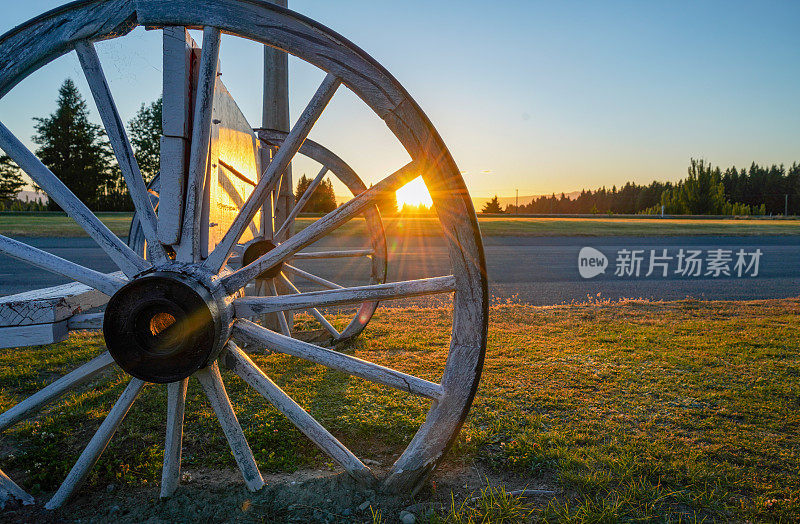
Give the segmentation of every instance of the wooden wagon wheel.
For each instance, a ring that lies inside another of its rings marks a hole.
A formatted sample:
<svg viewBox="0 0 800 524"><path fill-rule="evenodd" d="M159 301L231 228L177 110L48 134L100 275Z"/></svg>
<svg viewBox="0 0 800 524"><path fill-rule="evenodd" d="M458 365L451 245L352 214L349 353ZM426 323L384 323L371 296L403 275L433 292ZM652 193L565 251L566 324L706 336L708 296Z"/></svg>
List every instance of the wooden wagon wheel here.
<svg viewBox="0 0 800 524"><path fill-rule="evenodd" d="M324 178L329 173L337 177L348 189L354 197L367 190L366 185L352 168L342 159L326 148L307 138L297 152L322 165L322 168L293 208L283 226L275 233L276 237L284 239L288 236L289 225L300 213ZM368 257L370 261L369 284L385 284L387 272L387 253L385 232L378 208L373 205L363 209L369 245L369 249L325 251L320 250L299 252L292 256L293 261L327 259L332 261L353 257ZM317 308L307 310L322 327L328 336L313 338L317 342L341 343L356 337L364 330L378 306L378 301L368 301L359 305L351 322L339 333ZM141 217L138 212L132 220L127 244L137 253L144 256L146 244ZM291 264L284 264L285 271L314 283L326 289L340 289L339 285L317 276ZM257 129L257 136L266 146L277 150L289 133L275 130ZM279 310L277 323L284 335L309 340L309 332L294 332L288 325L283 312ZM282 271L268 285L273 289L280 290L281 286L275 285L280 282L291 291L298 291ZM152 202L157 211L161 180L157 175L149 185ZM240 254L246 254L247 245L239 245ZM257 295L273 294L260 290L255 290ZM237 262L241 267L241 256Z"/></svg>
<svg viewBox="0 0 800 524"><path fill-rule="evenodd" d="M249 489L258 490L264 483L225 392L216 359L220 357L358 481L392 491L414 492L439 462L455 438L471 405L482 369L487 330L487 285L483 251L474 209L457 166L432 124L402 86L370 56L331 30L292 11L254 0L81 0L45 14L0 37L0 97L30 74L60 56L76 50L134 202L140 215L150 254L146 261L116 237L1 123L0 147L95 240L125 274L102 274L5 237L0 237L0 252L84 283L110 296L103 326L108 351L19 403L0 417L2 430L116 363L133 377L46 508L61 507L77 490L146 383L168 383L166 445L161 494L169 496L178 486L185 392L188 378L195 375L216 412ZM198 234L202 187L209 154L212 106L221 33L247 38L292 54L323 70L327 74L217 247L203 259ZM203 46L195 104L181 242L172 246L177 256L173 261L157 236L158 221L93 46L94 41L122 37L138 25L150 28L187 27L203 29ZM283 172L334 94L343 84L361 98L386 124L411 157L409 163L246 266L232 271L225 266L230 254L262 204L274 181ZM273 297L243 297L241 290L260 274L280 266L286 259L362 212L386 192L393 192L421 174L429 190L450 254L451 276ZM285 336L243 319L253 314L454 292L450 349L441 380L436 383ZM376 479L372 471L270 380L235 343L262 346L431 400L426 420L384 478ZM6 475L0 475L0 486L16 494L22 491Z"/></svg>

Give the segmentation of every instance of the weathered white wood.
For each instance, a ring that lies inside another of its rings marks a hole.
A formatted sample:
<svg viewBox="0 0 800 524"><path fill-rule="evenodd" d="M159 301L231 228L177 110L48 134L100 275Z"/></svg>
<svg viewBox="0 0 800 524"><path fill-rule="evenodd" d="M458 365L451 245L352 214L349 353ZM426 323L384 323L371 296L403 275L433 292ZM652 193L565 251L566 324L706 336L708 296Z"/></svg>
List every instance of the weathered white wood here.
<svg viewBox="0 0 800 524"><path fill-rule="evenodd" d="M339 87L340 83L339 79L332 75L327 75L276 154L266 169L264 174L222 240L204 263L204 266L213 272L217 272L225 265L232 250L243 234L245 229L252 221L258 210L262 206L268 191L291 161Z"/></svg>
<svg viewBox="0 0 800 524"><path fill-rule="evenodd" d="M185 203L180 245L177 250L177 260L186 262L199 261L200 253L200 225L202 200L208 168L209 148L212 129L212 114L215 88L217 79L221 34L218 28L208 26L204 28L202 50L192 123L192 136L191 140Z"/></svg>
<svg viewBox="0 0 800 524"><path fill-rule="evenodd" d="M259 178L261 159L260 150L261 144L243 113L219 77L215 87L212 113L214 125L211 138L209 162L211 171L207 186L207 199L204 203L204 212L201 219L200 235L201 256L205 258L220 242L237 216L241 208L257 184ZM242 244L260 236L261 219L260 210L245 230L240 240Z"/></svg>
<svg viewBox="0 0 800 524"><path fill-rule="evenodd" d="M0 431L31 415L43 406L70 390L75 388L91 380L114 365L114 360L108 351L104 353L71 372L45 387L8 410L0 416Z"/></svg>
<svg viewBox="0 0 800 524"><path fill-rule="evenodd" d="M130 195L138 215L144 236L147 241L150 258L157 266L167 261L166 253L158 238L157 231L157 218L146 186L137 162L123 122L120 116L109 87L98 56L93 44L87 40L75 45L78 57L93 96L107 135L126 183Z"/></svg>
<svg viewBox="0 0 800 524"><path fill-rule="evenodd" d="M2 492L4 492L23 502L24 505L30 505L35 504L35 498L26 492L15 483L0 469L0 502L7 498L2 496Z"/></svg>
<svg viewBox="0 0 800 524"><path fill-rule="evenodd" d="M104 312L98 313L84 314L72 316L68 320L68 328L70 331L81 330L100 330L103 328Z"/></svg>
<svg viewBox="0 0 800 524"><path fill-rule="evenodd" d="M185 404L188 382L188 378L168 385L167 422L164 458L162 472L160 498L167 498L172 496L180 483L180 478Z"/></svg>
<svg viewBox="0 0 800 524"><path fill-rule="evenodd" d="M55 494L45 506L46 509L52 510L61 507L79 488L105 449L135 400L145 383L137 378L132 378L128 385L80 456L68 475Z"/></svg>
<svg viewBox="0 0 800 524"><path fill-rule="evenodd" d="M288 264L283 264L283 270L310 281L318 284L329 289L342 289L343 287L333 282Z"/></svg>
<svg viewBox="0 0 800 524"><path fill-rule="evenodd" d="M366 249L362 250L351 250L333 251L311 252L297 252L289 258L296 260L303 259L317 259L340 258L354 258L371 256L375 254L375 251L371 249Z"/></svg>
<svg viewBox="0 0 800 524"><path fill-rule="evenodd" d="M316 241L362 212L369 205L373 204L385 193L395 191L419 175L419 168L416 162L411 162L343 205L318 220L252 263L223 278L221 282L229 293L234 293L248 282L264 271L279 263L308 245Z"/></svg>
<svg viewBox="0 0 800 524"><path fill-rule="evenodd" d="M247 297L236 299L234 303L237 316L245 318L260 314L271 313L291 309L304 309L312 307L323 307L346 304L352 304L371 301L408 298L427 295L453 292L455 288L455 277L450 276L345 288L334 290L317 291L268 297Z"/></svg>
<svg viewBox="0 0 800 524"><path fill-rule="evenodd" d="M49 324L42 324L4 327L0 328L0 348L8 348L47 345L63 341L68 335L68 331L67 320Z"/></svg>
<svg viewBox="0 0 800 524"><path fill-rule="evenodd" d="M259 491L265 484L237 418L232 407L221 377L217 362L215 361L210 365L194 374L200 382L209 401L220 423L228 441L233 455L243 475L246 485L250 491Z"/></svg>
<svg viewBox="0 0 800 524"><path fill-rule="evenodd" d="M324 316L317 308L312 307L307 309L307 310L322 326L330 334L336 339L340 338L340 333L336 329ZM290 292L296 294L300 293L299 289L289 280L283 272L281 272L280 277L281 280Z"/></svg>
<svg viewBox="0 0 800 524"><path fill-rule="evenodd" d="M160 177L163 182L160 194L160 198L158 231L161 242L172 245L179 244L183 214L187 164L187 155L191 124L190 112L192 108L191 78L192 52L198 47L184 26L171 26L163 28L163 69L162 128L160 170Z"/></svg>
<svg viewBox="0 0 800 524"><path fill-rule="evenodd" d="M239 319L234 322L233 335L235 339L243 341L251 345L290 355L378 383L428 398L438 400L443 396L442 386L426 380L351 356L288 337L259 326L247 320Z"/></svg>
<svg viewBox="0 0 800 524"><path fill-rule="evenodd" d="M347 448L342 444L315 419L290 397L255 365L248 356L237 346L233 342L229 342L226 362L230 368L246 382L263 396L291 421L296 427L324 452L339 464L352 476L357 480L369 486L373 484L376 479L370 470Z"/></svg>
<svg viewBox="0 0 800 524"><path fill-rule="evenodd" d="M278 311L276 312L280 329L282 333L286 336L291 337L291 329L288 324L287 319L283 311ZM265 282L268 290L268 294L274 297L278 296L277 288L273 279L267 279Z"/></svg>
<svg viewBox="0 0 800 524"><path fill-rule="evenodd" d="M190 81L192 50L199 48L184 26L169 26L163 28L163 39L162 43L163 57L163 65L162 88L163 92L162 113L162 132L164 136L190 139L191 123L190 113L192 108L191 79Z"/></svg>
<svg viewBox="0 0 800 524"><path fill-rule="evenodd" d="M0 298L0 326L17 326L52 323L65 320L84 311L103 305L108 301L108 296L81 283L76 282L68 284L25 292Z"/></svg>
<svg viewBox="0 0 800 524"><path fill-rule="evenodd" d="M289 231L294 220L311 198L329 170L327 166L323 166L319 173L311 183L292 209L288 216L275 234L275 238L280 239Z"/></svg>
<svg viewBox="0 0 800 524"><path fill-rule="evenodd" d="M0 148L44 190L50 198L54 201L86 231L127 276L132 276L151 267L150 263L137 255L102 223L62 182L0 122Z"/></svg>
<svg viewBox="0 0 800 524"><path fill-rule="evenodd" d="M74 263L40 249L31 246L0 234L0 252L51 272L74 279L111 296L126 283L119 278L107 275Z"/></svg>

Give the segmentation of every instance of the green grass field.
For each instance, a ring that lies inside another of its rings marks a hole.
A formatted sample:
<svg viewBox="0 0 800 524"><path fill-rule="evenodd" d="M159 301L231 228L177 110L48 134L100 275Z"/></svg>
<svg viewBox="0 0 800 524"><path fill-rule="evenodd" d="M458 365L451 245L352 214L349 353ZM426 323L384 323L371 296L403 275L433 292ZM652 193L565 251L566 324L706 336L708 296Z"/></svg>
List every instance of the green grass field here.
<svg viewBox="0 0 800 524"><path fill-rule="evenodd" d="M435 482L443 485L451 471L478 469L505 481L508 488L544 486L556 491L553 499L511 500L502 497L454 498L452 507L430 517L430 522L461 522L502 521L502 516L527 514L530 521L553 522L679 521L792 522L800 517L800 299L756 302L700 302L596 304L539 308L513 304L492 306L488 350L482 381L470 417ZM426 403L397 392L285 356L253 355L267 373L358 455L389 465L425 417ZM3 470L35 493L54 491L126 383L124 375L114 372L55 404L32 421L21 423L5 432ZM149 496L128 502L129 519L170 518L174 508L157 500L165 427L165 387L146 388L82 490L77 508L56 512L55 518L113 518L103 500L111 483L123 494L142 489ZM441 309L380 309L362 337L346 352L436 381L447 353L450 311ZM229 393L262 472L289 472L304 468L328 468L332 464L274 409L228 372L224 374ZM67 341L51 346L2 352L0 356L0 411L103 350L101 336L75 333ZM185 469L230 475L235 466L222 433L195 380L191 380L188 394L184 448ZM241 488L215 493L214 513L197 514L197 519L235 518L260 499ZM255 512L252 521L269 520Z"/></svg>
<svg viewBox="0 0 800 524"><path fill-rule="evenodd" d="M724 220L597 218L588 219L576 218L537 218L517 217L505 218L492 216L479 218L482 233L487 236L608 236L612 235L635 236L704 235L800 235L800 220ZM8 236L70 237L85 236L84 231L67 216L52 214L0 214L0 234ZM437 220L433 218L415 218L391 217L385 220L387 234L424 236L441 234ZM101 220L117 235L125 237L128 233L131 215L124 213L98 213ZM363 220L355 220L338 229L338 234L361 234L364 228ZM300 218L297 222L297 230L301 230L316 219Z"/></svg>

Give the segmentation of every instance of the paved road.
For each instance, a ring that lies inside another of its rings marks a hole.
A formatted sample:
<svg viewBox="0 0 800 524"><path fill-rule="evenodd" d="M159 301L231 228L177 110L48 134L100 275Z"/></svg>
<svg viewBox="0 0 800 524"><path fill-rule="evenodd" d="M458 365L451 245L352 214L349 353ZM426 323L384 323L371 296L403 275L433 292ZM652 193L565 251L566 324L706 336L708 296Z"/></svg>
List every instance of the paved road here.
<svg viewBox="0 0 800 524"><path fill-rule="evenodd" d="M538 305L545 305L584 301L589 297L605 299L642 298L661 300L681 299L689 296L702 299L756 299L800 296L800 236L768 237L707 237L490 237L485 239L491 290L496 297L508 298L516 295L519 300ZM449 261L443 242L437 238L415 238L404 240L390 247L390 279L395 280L449 274ZM29 238L21 240L78 263L105 272L117 270L110 261L89 238ZM0 296L57 284L66 280L0 255ZM305 261L297 265L343 285L353 285L366 282L358 276L367 274L367 261L341 259L333 262ZM607 271L587 281L578 272L578 257L581 247L593 246L609 259ZM621 250L640 250L642 259L639 276L615 276L617 257ZM676 275L677 257L682 248L686 254L690 250L699 250L703 264L700 277ZM709 251L721 249L733 259L728 265L732 276L706 276ZM741 249L746 254L745 262L750 263L750 253L761 250L757 277L751 277L754 268L738 277L735 269L736 255ZM663 277L663 268L657 265L651 277L645 276L649 268L651 249L659 256L667 248L668 277ZM327 239L314 250L329 247L361 247L356 239ZM301 284L301 289L312 289Z"/></svg>

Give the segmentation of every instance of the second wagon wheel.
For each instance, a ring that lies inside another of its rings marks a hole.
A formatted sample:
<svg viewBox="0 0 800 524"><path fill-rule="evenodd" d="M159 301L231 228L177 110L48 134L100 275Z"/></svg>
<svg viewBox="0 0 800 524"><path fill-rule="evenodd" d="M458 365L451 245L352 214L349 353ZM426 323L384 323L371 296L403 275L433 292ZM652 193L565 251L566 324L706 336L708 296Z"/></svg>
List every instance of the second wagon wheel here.
<svg viewBox="0 0 800 524"><path fill-rule="evenodd" d="M290 291L299 291L287 277L286 272L327 289L341 289L340 285L297 267L297 263L304 260L323 260L336 265L341 259L368 258L369 267L347 268L361 270L366 284L380 284L386 282L387 266L386 239L382 221L376 205L363 208L366 240L362 249L319 249L295 253L288 263L283 264L282 271L265 283L271 289L253 289L251 294L260 295L277 294L279 282ZM328 173L334 176L355 196L367 190L366 185L352 168L342 159L326 148L307 138L300 148L298 153L320 164L322 168L292 209L284 225L275 232L275 238L284 239L289 235L289 225L301 212ZM369 301L358 305L353 318L340 333L317 308L311 308L307 311L321 326L326 336L307 331L295 331L289 326L282 311L271 314L278 316L277 325L283 334L306 340L312 339L319 342L341 343L358 336L368 324L378 305L377 301ZM141 216L137 212L131 223L128 243L139 255L144 255L147 243L144 235ZM259 129L256 136L267 146L277 150L286 138L288 133L275 130ZM259 253L264 241L255 241L239 247L238 265L246 263ZM148 187L154 207L158 210L158 200L161 184L160 178L156 176ZM256 281L247 288L256 288L260 282Z"/></svg>
<svg viewBox="0 0 800 524"><path fill-rule="evenodd" d="M460 172L433 125L401 85L371 57L335 32L295 12L255 0L82 0L47 13L0 37L0 97L6 94L32 72L64 54L76 51L139 215L150 255L146 260L120 241L10 130L0 123L0 147L92 237L125 274L101 274L0 235L0 252L76 280L111 296L102 325L108 351L24 400L0 416L0 430L34 414L40 408L116 364L131 376L129 384L46 507L57 508L75 494L146 383L168 384L167 431L161 495L171 495L179 481L184 402L188 377L197 377L217 415L249 489L263 487L263 480L225 391L216 358L222 357L231 369L267 399L344 470L362 483L405 493L416 491L453 443L472 403L482 368L486 343L488 302L484 255L475 213ZM326 75L216 248L204 257L200 242L201 189L209 155L213 93L222 33L250 39L289 53L321 69ZM180 243L164 247L158 237L158 220L177 210L161 207L156 215L94 48L95 41L123 37L137 26L152 28L203 28L203 37ZM276 177L283 172L336 92L347 87L378 115L408 153L412 161L239 270L228 270L226 263L267 196ZM451 274L431 278L270 297L243 297L242 290L262 273L279 268L291 257L420 175L429 189L449 254ZM453 292L451 337L448 356L439 378L431 381L283 335L246 320L256 314ZM426 399L430 403L426 419L387 474L379 477L274 383L236 344L258 346L305 360ZM21 489L6 476L0 474L0 486L17 494ZM167 251L178 253L174 261Z"/></svg>

